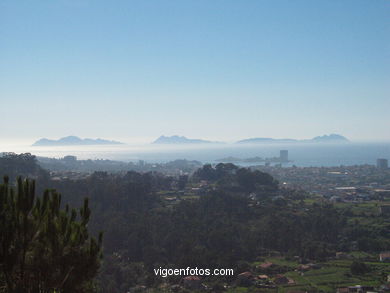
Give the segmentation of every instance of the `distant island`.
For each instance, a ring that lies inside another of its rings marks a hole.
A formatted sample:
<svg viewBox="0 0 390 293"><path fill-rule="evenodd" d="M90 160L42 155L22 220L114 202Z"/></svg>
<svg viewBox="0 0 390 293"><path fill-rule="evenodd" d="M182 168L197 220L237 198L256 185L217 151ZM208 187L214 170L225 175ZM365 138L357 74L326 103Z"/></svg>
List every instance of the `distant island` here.
<svg viewBox="0 0 390 293"><path fill-rule="evenodd" d="M281 150L280 152L280 156L278 157L273 157L265 158L257 156L256 157L246 158L242 158L232 157L232 156L219 159L215 160L216 162L227 163L235 163L233 164L240 163L263 163L263 162L267 164L276 163L291 163L292 161L288 159L288 151L286 150Z"/></svg>
<svg viewBox="0 0 390 293"><path fill-rule="evenodd" d="M66 136L68 137L64 137L57 140L53 140L45 138L40 139L33 144L32 146L61 146L82 145L111 145L124 144L122 143L117 141L113 141L101 139L99 138L95 139L87 138L83 139L76 136Z"/></svg>
<svg viewBox="0 0 390 293"><path fill-rule="evenodd" d="M302 139L304 140L286 138L282 139L268 138L250 138L237 141L236 144L252 144L275 143L345 143L350 141L347 138L341 135L337 134L332 134L328 135L318 136L311 139ZM207 140L199 139L191 139L184 136L172 135L174 136L164 136L164 134L151 143L154 144L209 144L216 143L221 144L222 142L211 141Z"/></svg>
<svg viewBox="0 0 390 293"><path fill-rule="evenodd" d="M238 144L244 144L261 143L290 143L299 142L299 140L293 139L283 139L265 138L248 138L250 139L246 139L235 142Z"/></svg>
<svg viewBox="0 0 390 293"><path fill-rule="evenodd" d="M180 136L175 135L171 136L161 136L153 142L151 143L156 144L201 144L220 143L201 139L191 139L184 137L186 136Z"/></svg>
<svg viewBox="0 0 390 293"><path fill-rule="evenodd" d="M247 158L244 159L230 156L231 157L227 157L215 160L216 162L229 163L256 163L265 162L268 160L261 157L257 157ZM275 158L279 161L278 162L280 161L279 158Z"/></svg>
<svg viewBox="0 0 390 293"><path fill-rule="evenodd" d="M345 137L341 135L337 134L329 134L331 135L326 135L314 137L311 141L316 142L349 142L349 140Z"/></svg>
<svg viewBox="0 0 390 293"><path fill-rule="evenodd" d="M251 138L238 141L236 142L239 144L244 144L263 143L298 143L296 142L303 143L301 142L308 143L314 142L327 143L336 143L349 142L349 140L345 137L341 135L337 134L332 134L328 135L318 136L311 139L300 140L296 139L285 139L263 138Z"/></svg>

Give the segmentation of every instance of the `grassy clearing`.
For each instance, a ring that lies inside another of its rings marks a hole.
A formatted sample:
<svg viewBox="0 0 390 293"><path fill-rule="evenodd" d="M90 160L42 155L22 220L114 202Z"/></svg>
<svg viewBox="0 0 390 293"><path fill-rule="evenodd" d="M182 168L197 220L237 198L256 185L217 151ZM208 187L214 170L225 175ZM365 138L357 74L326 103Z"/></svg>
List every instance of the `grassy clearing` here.
<svg viewBox="0 0 390 293"><path fill-rule="evenodd" d="M350 272L350 266L353 260L333 260L322 264L322 269L311 270L302 274L298 272L289 272L285 274L296 281L296 287L301 287L308 288L310 287L327 292L334 292L337 287L349 286L358 284L363 285L379 286L383 280L383 273L386 273L386 270L390 269L389 264L370 262L364 262L371 268L371 272L363 275L352 275Z"/></svg>
<svg viewBox="0 0 390 293"><path fill-rule="evenodd" d="M312 289L325 292L335 292L336 288L360 284L361 285L378 286L382 284L385 276L390 273L390 264L376 261L365 261L364 263L369 267L371 271L363 275L351 275L350 267L354 259L369 260L373 260L378 257L375 255L362 252L354 252L351 259L341 259L331 260L320 264L321 268L317 269L313 269L303 273L294 270L299 266L298 262L280 257L265 258L264 262L271 262L278 265L290 268L290 271L284 274L295 281L294 285L279 286L277 292L286 292L292 290L307 290ZM255 262L254 265L260 264L262 262ZM256 292L254 291L239 291L241 292ZM230 291L233 292L239 292L237 291Z"/></svg>

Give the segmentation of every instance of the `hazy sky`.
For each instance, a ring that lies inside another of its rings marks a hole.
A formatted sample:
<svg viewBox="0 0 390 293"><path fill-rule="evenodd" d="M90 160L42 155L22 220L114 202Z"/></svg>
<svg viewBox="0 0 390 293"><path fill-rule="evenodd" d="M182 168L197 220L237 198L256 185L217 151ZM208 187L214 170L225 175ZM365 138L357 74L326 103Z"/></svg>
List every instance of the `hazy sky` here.
<svg viewBox="0 0 390 293"><path fill-rule="evenodd" d="M0 1L0 140L37 139L41 137L56 138L68 135L120 139L125 141L153 139L158 136L178 134L190 137L229 141L249 137L275 137L306 138L329 133L340 133L352 139L390 140L390 1L386 0L306 0L252 0L178 0L102 1L92 0Z"/></svg>

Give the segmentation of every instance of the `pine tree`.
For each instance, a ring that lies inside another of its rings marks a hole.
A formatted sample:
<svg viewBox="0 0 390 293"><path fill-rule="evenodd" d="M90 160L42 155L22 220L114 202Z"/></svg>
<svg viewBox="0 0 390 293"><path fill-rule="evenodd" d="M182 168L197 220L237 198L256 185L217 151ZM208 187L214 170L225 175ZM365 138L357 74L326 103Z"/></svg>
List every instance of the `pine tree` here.
<svg viewBox="0 0 390 293"><path fill-rule="evenodd" d="M16 188L10 186L8 178L5 176L3 184L0 184L0 286L10 292L93 292L93 279L98 271L102 254L102 233L99 234L98 240L89 236L87 228L90 216L90 211L87 198L84 203L78 212L67 205L61 210L61 195L54 190L46 190L42 197L35 197L35 181L17 179Z"/></svg>

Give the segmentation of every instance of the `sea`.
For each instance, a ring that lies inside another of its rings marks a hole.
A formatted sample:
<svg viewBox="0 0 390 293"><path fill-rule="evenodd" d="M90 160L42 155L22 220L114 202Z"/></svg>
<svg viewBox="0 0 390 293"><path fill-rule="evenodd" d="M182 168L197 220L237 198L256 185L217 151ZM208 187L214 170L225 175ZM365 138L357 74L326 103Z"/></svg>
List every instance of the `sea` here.
<svg viewBox="0 0 390 293"><path fill-rule="evenodd" d="M191 145L157 145L153 144L137 145L124 144L120 145L76 146L42 147L26 145L0 145L0 152L30 153L37 156L56 158L61 158L68 155L73 155L82 160L89 159L105 159L129 162L129 161L136 162L140 160L151 163L162 163L179 159L195 160L205 163L215 164L220 159L229 157L233 157L243 159L257 157L268 158L275 157L279 157L280 150L288 150L288 154L290 162L282 165L287 166L309 167L308 166L324 167L345 165L345 166L369 164L370 165L375 165L378 158L390 159L390 142L375 143L371 142L369 143L341 143L337 144L323 143L294 143L272 144L213 144ZM265 163L246 163L246 165L260 165Z"/></svg>

